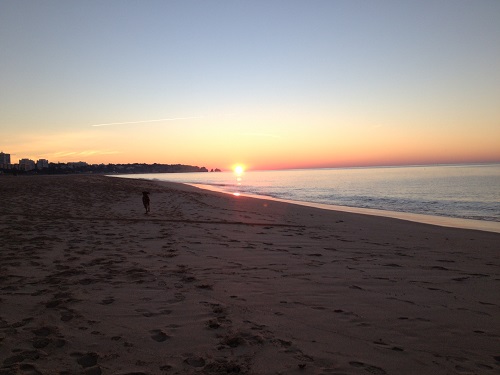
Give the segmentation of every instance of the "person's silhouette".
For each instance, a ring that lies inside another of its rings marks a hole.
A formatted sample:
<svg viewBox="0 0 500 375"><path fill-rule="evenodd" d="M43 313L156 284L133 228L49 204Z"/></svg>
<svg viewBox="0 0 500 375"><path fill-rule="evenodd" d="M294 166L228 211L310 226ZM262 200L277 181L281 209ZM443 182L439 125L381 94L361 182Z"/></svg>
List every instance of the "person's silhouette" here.
<svg viewBox="0 0 500 375"><path fill-rule="evenodd" d="M144 192L141 194L143 194L142 198L143 204L145 208L146 212L144 213L148 214L150 211L150 203L149 192Z"/></svg>

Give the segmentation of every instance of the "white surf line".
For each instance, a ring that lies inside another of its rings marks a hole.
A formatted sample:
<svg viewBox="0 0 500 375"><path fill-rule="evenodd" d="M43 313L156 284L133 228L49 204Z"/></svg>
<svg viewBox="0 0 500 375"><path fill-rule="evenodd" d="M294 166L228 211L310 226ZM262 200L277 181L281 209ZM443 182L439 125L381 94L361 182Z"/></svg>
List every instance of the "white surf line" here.
<svg viewBox="0 0 500 375"><path fill-rule="evenodd" d="M440 216L435 216L422 214L402 212L390 211L375 209L333 205L309 202L288 200L268 196L242 193L238 193L238 196L242 196L266 200L271 200L286 203L299 205L334 211L338 211L359 214L391 218L419 223L452 228L476 230L489 232L500 233L500 222L486 221ZM235 195L234 193L228 192L210 185L198 184L186 184L203 189L222 193L230 195Z"/></svg>

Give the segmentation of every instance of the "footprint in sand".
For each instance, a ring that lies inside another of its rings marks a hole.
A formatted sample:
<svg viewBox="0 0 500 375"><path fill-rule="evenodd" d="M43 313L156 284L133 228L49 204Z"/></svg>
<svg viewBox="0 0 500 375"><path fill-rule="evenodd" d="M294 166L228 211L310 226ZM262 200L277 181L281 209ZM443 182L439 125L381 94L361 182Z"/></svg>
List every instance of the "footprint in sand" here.
<svg viewBox="0 0 500 375"><path fill-rule="evenodd" d="M44 337L45 338L35 339L33 340L32 345L35 349L40 349L44 348L49 345L52 341L51 339Z"/></svg>
<svg viewBox="0 0 500 375"><path fill-rule="evenodd" d="M136 311L140 313L145 317L154 317L163 315L167 315L171 314L172 310L164 309L156 313L154 313L146 309L137 309Z"/></svg>
<svg viewBox="0 0 500 375"><path fill-rule="evenodd" d="M112 297L109 297L104 299L101 301L102 306L103 305L107 305L111 304L116 300Z"/></svg>
<svg viewBox="0 0 500 375"><path fill-rule="evenodd" d="M209 290L213 290L213 285L209 284L200 284L196 286L196 288L201 289Z"/></svg>
<svg viewBox="0 0 500 375"><path fill-rule="evenodd" d="M64 340L58 332L58 329L55 327L42 327L31 331L36 335L32 340L32 346L36 349L42 349L50 345L56 348L61 348L66 344L66 340ZM55 334L56 338L51 338L54 336Z"/></svg>
<svg viewBox="0 0 500 375"><path fill-rule="evenodd" d="M22 374L27 375L41 375L43 374L39 371L37 369L35 366L28 364L22 364L19 369L22 371Z"/></svg>
<svg viewBox="0 0 500 375"><path fill-rule="evenodd" d="M36 336L40 336L45 337L57 332L57 329L54 327L50 327L46 326L34 330L32 331Z"/></svg>
<svg viewBox="0 0 500 375"><path fill-rule="evenodd" d="M362 368L366 371L372 374L378 375L382 375L387 374L387 372L381 368L360 362L354 361L350 361L349 364L354 367L358 368Z"/></svg>
<svg viewBox="0 0 500 375"><path fill-rule="evenodd" d="M60 320L64 322L67 322L71 320L75 317L74 311L68 309L64 311L61 311L61 315Z"/></svg>
<svg viewBox="0 0 500 375"><path fill-rule="evenodd" d="M18 363L22 362L25 360L29 360L33 361L39 359L40 355L39 351L35 350L33 351L29 351L25 350L27 351L22 351L22 352L13 356L6 358L3 362L4 366L11 366Z"/></svg>
<svg viewBox="0 0 500 375"><path fill-rule="evenodd" d="M206 363L203 357L189 357L185 359L184 362L193 367L204 367Z"/></svg>
<svg viewBox="0 0 500 375"><path fill-rule="evenodd" d="M156 341L158 342L162 342L166 341L169 337L167 334L160 330L151 330L150 333L152 334L151 338Z"/></svg>
<svg viewBox="0 0 500 375"><path fill-rule="evenodd" d="M213 319L210 319L206 324L209 329L216 329L220 328L221 324L217 321Z"/></svg>
<svg viewBox="0 0 500 375"><path fill-rule="evenodd" d="M81 367L86 368L95 366L97 363L98 358L99 358L97 353L92 352L84 354L78 357L77 362Z"/></svg>

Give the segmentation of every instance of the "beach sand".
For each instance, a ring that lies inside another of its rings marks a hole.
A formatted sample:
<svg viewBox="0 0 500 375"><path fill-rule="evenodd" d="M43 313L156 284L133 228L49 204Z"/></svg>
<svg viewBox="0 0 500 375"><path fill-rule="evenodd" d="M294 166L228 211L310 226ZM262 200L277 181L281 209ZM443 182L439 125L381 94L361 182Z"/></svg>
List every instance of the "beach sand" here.
<svg viewBox="0 0 500 375"><path fill-rule="evenodd" d="M0 176L0 374L411 374L499 374L500 366L500 234L427 225L387 218L324 210L285 203L225 195L176 184L95 176ZM151 213L145 216L141 191L150 191Z"/></svg>

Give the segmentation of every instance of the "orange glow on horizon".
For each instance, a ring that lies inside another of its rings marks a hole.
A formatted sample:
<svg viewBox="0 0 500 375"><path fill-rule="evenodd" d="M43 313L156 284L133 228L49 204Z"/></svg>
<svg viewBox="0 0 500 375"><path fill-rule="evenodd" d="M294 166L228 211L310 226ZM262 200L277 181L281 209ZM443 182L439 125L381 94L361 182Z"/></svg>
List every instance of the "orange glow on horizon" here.
<svg viewBox="0 0 500 375"><path fill-rule="evenodd" d="M300 129L291 127L288 133L280 132L280 138L251 134L244 137L233 131L222 137L213 137L207 142L208 133L199 132L171 134L164 129L153 127L142 133L133 128L122 128L118 133L114 127L99 127L77 132L54 132L41 135L31 134L22 137L15 133L9 134L10 145L2 145L4 152L10 153L14 162L22 158L38 159L43 158L55 163L84 161L90 164L119 164L136 163L183 164L205 167L209 170L217 168L234 173L236 177L244 176L245 171L312 168L332 168L407 165L479 163L500 163L500 127L485 127L482 132L453 131L436 123L423 129L418 127L406 128L386 125L379 128L372 128L356 123L349 127L326 128L321 132L301 133ZM165 149L165 142L176 136L176 142L169 142L169 147ZM223 129L219 128L218 134L223 133ZM155 137L149 137L154 131ZM364 130L360 136L359 129Z"/></svg>

